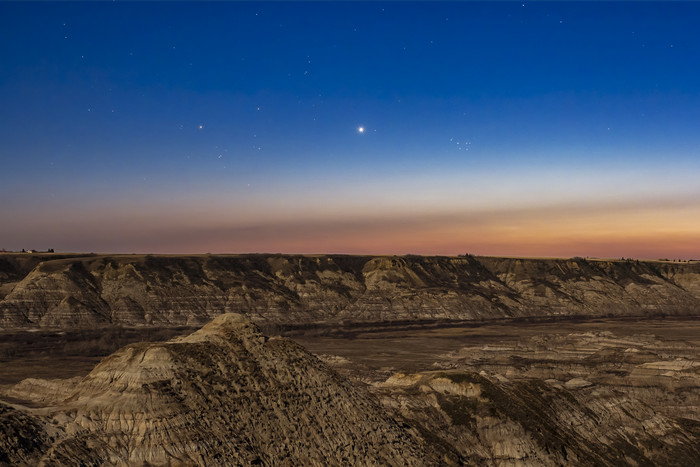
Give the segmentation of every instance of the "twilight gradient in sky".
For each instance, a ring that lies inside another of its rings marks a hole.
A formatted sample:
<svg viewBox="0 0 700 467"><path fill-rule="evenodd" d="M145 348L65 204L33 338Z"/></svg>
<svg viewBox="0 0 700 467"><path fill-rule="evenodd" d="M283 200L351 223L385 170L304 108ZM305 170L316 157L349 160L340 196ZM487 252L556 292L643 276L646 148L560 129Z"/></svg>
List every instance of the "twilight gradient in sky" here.
<svg viewBox="0 0 700 467"><path fill-rule="evenodd" d="M0 249L51 248L61 251L205 253L209 252L392 253L699 258L700 246L700 3L692 2L389 2L228 2L0 3Z"/></svg>

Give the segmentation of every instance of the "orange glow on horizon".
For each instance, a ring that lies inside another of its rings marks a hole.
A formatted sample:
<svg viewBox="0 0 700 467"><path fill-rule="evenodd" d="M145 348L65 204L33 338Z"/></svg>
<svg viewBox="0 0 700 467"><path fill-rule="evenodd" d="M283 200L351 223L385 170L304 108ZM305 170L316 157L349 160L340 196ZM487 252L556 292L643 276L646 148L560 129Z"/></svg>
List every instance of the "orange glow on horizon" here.
<svg viewBox="0 0 700 467"><path fill-rule="evenodd" d="M571 256L700 259L700 203L689 202L623 203L554 204L529 207L473 210L431 210L423 207L411 213L404 210L385 213L370 211L363 215L358 208L348 212L340 210L336 213L305 211L296 217L293 211L281 219L275 210L259 209L255 216L247 216L245 212L208 210L192 211L167 205L163 210L123 212L113 210L95 211L88 216L79 210L62 216L55 212L45 216L32 212L30 220L24 222L24 228L30 226L33 233L29 235L20 230L12 231L14 224L5 226L6 234L21 237L25 248L53 248L64 251L90 251L110 253L324 253L453 255L471 253L479 255L565 257ZM51 244L46 245L45 232L51 232Z"/></svg>
<svg viewBox="0 0 700 467"><path fill-rule="evenodd" d="M261 226L245 230L210 232L209 240L193 240L202 237L193 235L188 250L192 252L226 252L394 254L453 255L468 253L483 255L563 257L580 256L609 257L631 257L648 259L671 258L696 259L700 257L700 208L672 210L615 210L607 212L583 212L575 210L564 213L560 210L542 210L538 213L494 213L475 220L454 215L448 217L388 218L384 220L369 219L357 219L344 222L320 220L295 224ZM163 251L181 252L182 246L163 244Z"/></svg>

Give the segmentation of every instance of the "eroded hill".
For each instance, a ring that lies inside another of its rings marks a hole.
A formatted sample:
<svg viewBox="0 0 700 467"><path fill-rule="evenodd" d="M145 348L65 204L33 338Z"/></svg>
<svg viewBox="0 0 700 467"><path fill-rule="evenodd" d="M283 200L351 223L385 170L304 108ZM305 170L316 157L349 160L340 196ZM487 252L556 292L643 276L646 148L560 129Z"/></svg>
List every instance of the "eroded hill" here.
<svg viewBox="0 0 700 467"><path fill-rule="evenodd" d="M293 255L109 256L95 255L80 257L7 255L0 257L0 327L6 329L36 327L53 328L110 325L200 325L225 312L244 313L256 322L286 326L363 323L474 320L510 318L697 315L700 308L700 263L682 263L572 259L517 259L482 257L375 257L332 255L313 256Z"/></svg>
<svg viewBox="0 0 700 467"><path fill-rule="evenodd" d="M25 380L10 392L21 405L0 404L0 463L35 465L41 463L45 465L337 465L435 465L459 460L458 456L426 443L418 431L392 417L367 393L349 382L291 340L283 338L267 338L244 316L226 313L191 335L162 343L132 344L107 357L85 377L68 380Z"/></svg>
<svg viewBox="0 0 700 467"><path fill-rule="evenodd" d="M0 464L27 465L105 464L110 465L349 465L579 465L583 466L654 465L696 466L700 457L700 369L697 319L604 320L516 323L466 324L440 328L400 326L368 331L361 329L339 335L297 337L297 343L285 338L266 337L243 315L224 314L193 334L163 343L134 343L114 353L82 376L45 379L32 376L0 390ZM306 352L299 343L316 352L316 357Z"/></svg>

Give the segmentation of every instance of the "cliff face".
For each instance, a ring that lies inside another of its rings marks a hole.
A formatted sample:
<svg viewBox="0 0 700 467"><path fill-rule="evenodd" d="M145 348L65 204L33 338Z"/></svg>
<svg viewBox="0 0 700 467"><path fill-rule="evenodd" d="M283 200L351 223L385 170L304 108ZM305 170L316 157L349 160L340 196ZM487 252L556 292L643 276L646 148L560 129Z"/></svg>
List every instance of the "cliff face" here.
<svg viewBox="0 0 700 467"><path fill-rule="evenodd" d="M0 328L87 326L106 324L143 325L200 325L225 312L244 313L257 322L285 325L356 323L432 320L471 320L524 317L697 315L700 308L700 263L676 263L566 259L516 259L481 257L369 257L336 255L314 256L273 255L132 256L44 257L17 259L17 254L0 258Z"/></svg>
<svg viewBox="0 0 700 467"><path fill-rule="evenodd" d="M190 336L163 343L131 345L106 358L86 377L78 380L29 382L17 388L15 396L34 403L35 408L0 404L0 420L7 422L6 437L0 437L0 462L52 465L258 465L437 465L441 458L440 453L427 444L417 431L391 417L365 392L355 387L291 340L282 338L267 338L244 316L226 313Z"/></svg>

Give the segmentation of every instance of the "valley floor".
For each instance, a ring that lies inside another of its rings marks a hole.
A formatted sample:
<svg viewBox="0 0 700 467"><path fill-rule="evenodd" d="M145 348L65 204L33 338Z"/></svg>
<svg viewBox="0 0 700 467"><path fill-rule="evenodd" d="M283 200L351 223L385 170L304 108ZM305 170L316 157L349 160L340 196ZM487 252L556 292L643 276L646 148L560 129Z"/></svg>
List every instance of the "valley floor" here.
<svg viewBox="0 0 700 467"><path fill-rule="evenodd" d="M579 465L699 465L700 456L700 321L691 319L617 320L535 323L504 323L424 329L386 329L351 332L332 337L296 337L298 341L358 384L366 384L385 406L457 450L466 463L502 465L544 465L572 463Z"/></svg>
<svg viewBox="0 0 700 467"><path fill-rule="evenodd" d="M344 365L349 368L354 366L365 369L379 378L390 371L423 371L456 364L455 352L479 349L481 364L507 361L510 356L530 353L532 358L536 357L538 347L542 347L541 342L564 339L569 335L590 333L616 336L630 341L630 345L647 346L650 338L671 348L683 348L700 359L700 318L633 319L561 320L535 323L517 322L466 323L462 324L437 326L433 325L405 327L401 325L393 327L346 329L337 331L327 330L323 336L301 335L290 336L313 353L338 356L348 360ZM475 369L480 364L474 360L471 364Z"/></svg>
<svg viewBox="0 0 700 467"><path fill-rule="evenodd" d="M337 329L326 328L284 332L356 385L367 389L391 413L415 427L427 438L456 454L461 463L488 465L551 465L569 463L585 465L699 465L700 456L700 319L684 318L646 319L606 319L531 323L501 322L449 325L436 323ZM99 352L110 352L109 343L96 344L96 331L86 334L84 347L73 337L58 333L33 334L44 343L31 345L32 333L0 335L0 375L0 398L17 403L1 394L24 378L67 378L86 375L99 359ZM125 330L107 340L121 344L141 340L163 340L191 330L182 328L168 332ZM80 348L89 350L83 357L77 353Z"/></svg>

